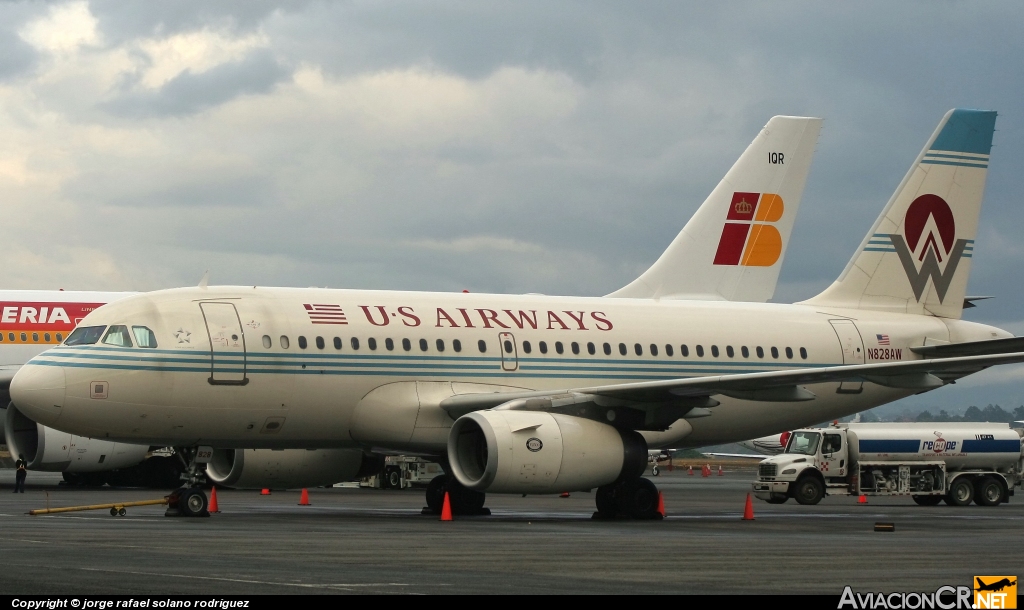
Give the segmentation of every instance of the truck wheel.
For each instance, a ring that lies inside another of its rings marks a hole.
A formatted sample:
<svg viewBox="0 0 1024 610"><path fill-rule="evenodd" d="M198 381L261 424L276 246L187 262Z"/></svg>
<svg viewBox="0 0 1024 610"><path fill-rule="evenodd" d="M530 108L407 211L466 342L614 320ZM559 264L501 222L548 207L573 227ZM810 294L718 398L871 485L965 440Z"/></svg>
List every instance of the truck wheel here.
<svg viewBox="0 0 1024 610"><path fill-rule="evenodd" d="M942 501L943 497L936 495L914 495L912 497L915 503L921 506L936 506Z"/></svg>
<svg viewBox="0 0 1024 610"><path fill-rule="evenodd" d="M808 476L798 481L794 495L797 502L802 505L816 505L823 498L825 491L823 484L818 479Z"/></svg>
<svg viewBox="0 0 1024 610"><path fill-rule="evenodd" d="M402 474L400 470L392 468L388 470L386 477L387 482L390 488L395 489L401 489L402 478Z"/></svg>
<svg viewBox="0 0 1024 610"><path fill-rule="evenodd" d="M948 493L943 499L949 506L966 506L970 504L973 498L974 492L974 487L969 478L965 476L957 479L953 482Z"/></svg>
<svg viewBox="0 0 1024 610"><path fill-rule="evenodd" d="M987 476L982 478L976 487L974 498L975 503L982 506L996 506L1000 503L1003 496L1003 491L1002 486L996 478L991 476Z"/></svg>

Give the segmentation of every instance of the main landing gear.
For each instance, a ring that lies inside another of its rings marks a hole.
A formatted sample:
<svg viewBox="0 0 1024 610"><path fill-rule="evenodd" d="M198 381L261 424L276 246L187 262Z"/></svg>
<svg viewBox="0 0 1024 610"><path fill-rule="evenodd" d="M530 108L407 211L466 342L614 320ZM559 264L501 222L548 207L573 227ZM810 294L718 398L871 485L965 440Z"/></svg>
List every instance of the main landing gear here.
<svg viewBox="0 0 1024 610"><path fill-rule="evenodd" d="M206 466L205 462L198 459L199 452L197 448L175 448L175 453L179 456L185 468L181 476L183 485L168 496L168 508L164 515L168 517L209 517L207 496L200 486L206 483L205 470Z"/></svg>
<svg viewBox="0 0 1024 610"><path fill-rule="evenodd" d="M643 477L628 479L597 488L596 496L597 512L593 514L595 519L611 519L619 517L625 517L638 520L650 520L661 519L662 515L658 512L659 492L654 483Z"/></svg>
<svg viewBox="0 0 1024 610"><path fill-rule="evenodd" d="M484 507L486 497L484 493L468 489L458 482L454 476L445 474L434 477L428 485L426 492L426 499L427 507L423 509L423 514L441 515L445 494L448 493L451 510L454 515L490 515L490 510Z"/></svg>

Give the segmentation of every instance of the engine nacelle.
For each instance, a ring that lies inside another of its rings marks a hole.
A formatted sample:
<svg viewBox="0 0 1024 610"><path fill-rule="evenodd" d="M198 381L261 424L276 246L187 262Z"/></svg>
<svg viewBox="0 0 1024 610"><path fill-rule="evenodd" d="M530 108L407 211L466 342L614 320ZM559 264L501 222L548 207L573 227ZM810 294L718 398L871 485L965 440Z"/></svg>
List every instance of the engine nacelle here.
<svg viewBox="0 0 1024 610"><path fill-rule="evenodd" d="M28 469L35 470L78 473L99 472L131 467L142 462L149 450L149 446L113 442L68 434L36 423L24 416L12 403L6 410L4 433L9 452L14 459L23 454Z"/></svg>
<svg viewBox="0 0 1024 610"><path fill-rule="evenodd" d="M259 449L215 449L211 460L207 465L206 474L210 482L218 485L242 489L276 488L280 489L324 486L354 479L361 474L364 464L375 460L358 449L320 449L316 450L296 449L281 450Z"/></svg>
<svg viewBox="0 0 1024 610"><path fill-rule="evenodd" d="M620 479L640 476L647 465L647 447L642 435L633 431L622 431L602 423L572 416L532 411L493 410L473 412L456 420L449 435L448 454L453 473L461 484L473 490L500 493L546 493L588 490L608 484Z"/></svg>

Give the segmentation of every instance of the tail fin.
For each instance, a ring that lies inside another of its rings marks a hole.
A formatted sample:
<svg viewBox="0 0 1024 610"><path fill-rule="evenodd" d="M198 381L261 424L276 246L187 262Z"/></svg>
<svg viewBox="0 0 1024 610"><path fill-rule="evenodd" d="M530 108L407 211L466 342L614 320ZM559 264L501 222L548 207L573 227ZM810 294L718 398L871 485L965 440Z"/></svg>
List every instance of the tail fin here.
<svg viewBox="0 0 1024 610"><path fill-rule="evenodd" d="M822 122L819 118L775 116L771 119L657 261L639 278L608 296L613 297L756 301L767 301L774 293L792 227L797 213Z"/></svg>
<svg viewBox="0 0 1024 610"><path fill-rule="evenodd" d="M946 114L840 277L827 290L805 302L819 306L833 306L923 314L952 318L961 318L972 257L996 117L995 111L953 109Z"/></svg>

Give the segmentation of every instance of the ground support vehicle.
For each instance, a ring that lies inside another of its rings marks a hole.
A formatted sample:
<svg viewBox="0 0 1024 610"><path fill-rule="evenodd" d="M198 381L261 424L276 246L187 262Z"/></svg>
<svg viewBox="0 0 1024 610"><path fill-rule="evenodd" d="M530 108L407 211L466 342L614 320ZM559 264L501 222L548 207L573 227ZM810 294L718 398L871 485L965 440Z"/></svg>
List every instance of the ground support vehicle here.
<svg viewBox="0 0 1024 610"><path fill-rule="evenodd" d="M767 458L760 463L753 489L755 496L770 503L785 503L790 497L802 504L816 505L825 495L889 496L910 495L919 506L935 505L943 501L949 505L964 506L973 502L985 506L994 506L1007 501L1021 483L1023 430L1011 428L1008 424L982 423L853 423L798 430L791 434L785 453Z"/></svg>
<svg viewBox="0 0 1024 610"><path fill-rule="evenodd" d="M360 487L368 487L384 489L402 489L415 486L420 487L426 487L434 477L445 474L439 463L428 461L418 457L402 456L387 456L380 471L374 475L363 477L360 481Z"/></svg>

